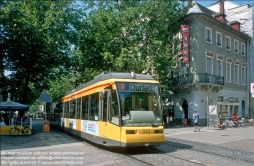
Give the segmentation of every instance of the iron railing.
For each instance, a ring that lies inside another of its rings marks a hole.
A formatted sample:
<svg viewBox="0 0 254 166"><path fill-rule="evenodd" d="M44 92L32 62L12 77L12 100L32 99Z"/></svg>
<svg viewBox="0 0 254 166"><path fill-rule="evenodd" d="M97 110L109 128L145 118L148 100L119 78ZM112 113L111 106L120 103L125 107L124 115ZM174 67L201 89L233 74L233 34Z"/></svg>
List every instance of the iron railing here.
<svg viewBox="0 0 254 166"><path fill-rule="evenodd" d="M170 85L173 86L189 84L196 83L210 83L220 85L224 85L224 77L211 74L205 73L192 73L190 74L186 74L182 75L172 78L169 79Z"/></svg>

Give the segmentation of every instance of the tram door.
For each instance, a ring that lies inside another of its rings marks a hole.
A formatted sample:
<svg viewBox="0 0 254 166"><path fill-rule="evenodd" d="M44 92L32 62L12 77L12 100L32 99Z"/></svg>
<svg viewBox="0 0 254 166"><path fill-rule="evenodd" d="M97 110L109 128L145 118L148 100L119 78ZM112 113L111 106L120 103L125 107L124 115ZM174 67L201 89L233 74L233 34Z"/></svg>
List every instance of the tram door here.
<svg viewBox="0 0 254 166"><path fill-rule="evenodd" d="M100 129L101 132L104 137L108 137L108 133L109 129L108 130L107 122L109 122L110 108L110 98L111 90L105 90L102 92L100 92L100 104L99 102L100 110L99 108L100 112L99 115L100 115L99 117L100 121L103 121L102 125Z"/></svg>

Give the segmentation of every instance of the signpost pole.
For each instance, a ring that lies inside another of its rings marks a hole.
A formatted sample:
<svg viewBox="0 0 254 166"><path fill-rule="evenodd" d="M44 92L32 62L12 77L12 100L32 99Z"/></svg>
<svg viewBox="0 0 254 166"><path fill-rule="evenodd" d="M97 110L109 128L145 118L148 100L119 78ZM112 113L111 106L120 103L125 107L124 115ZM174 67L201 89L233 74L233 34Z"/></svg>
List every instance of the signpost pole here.
<svg viewBox="0 0 254 166"><path fill-rule="evenodd" d="M47 114L46 110L46 103L48 102L52 102L52 101L46 90L44 89L39 98L38 101L41 102L45 103L44 106L45 108L43 109L44 111L44 116L46 120L46 112Z"/></svg>

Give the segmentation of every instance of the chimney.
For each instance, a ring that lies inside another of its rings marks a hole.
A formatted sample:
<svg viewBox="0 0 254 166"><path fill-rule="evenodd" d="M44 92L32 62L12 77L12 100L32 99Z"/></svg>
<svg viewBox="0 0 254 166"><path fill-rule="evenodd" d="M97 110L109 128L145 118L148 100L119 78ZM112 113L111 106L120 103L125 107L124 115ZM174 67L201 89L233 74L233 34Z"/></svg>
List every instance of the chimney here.
<svg viewBox="0 0 254 166"><path fill-rule="evenodd" d="M220 4L219 5L220 9L219 13L214 14L214 17L219 21L223 23L226 23L226 18L225 20L226 16L224 13L224 0L220 0Z"/></svg>
<svg viewBox="0 0 254 166"><path fill-rule="evenodd" d="M240 22L236 21L231 21L233 22L229 22L230 26L238 31L240 31Z"/></svg>
<svg viewBox="0 0 254 166"><path fill-rule="evenodd" d="M222 0L220 0L220 13L223 14L224 14L224 1Z"/></svg>

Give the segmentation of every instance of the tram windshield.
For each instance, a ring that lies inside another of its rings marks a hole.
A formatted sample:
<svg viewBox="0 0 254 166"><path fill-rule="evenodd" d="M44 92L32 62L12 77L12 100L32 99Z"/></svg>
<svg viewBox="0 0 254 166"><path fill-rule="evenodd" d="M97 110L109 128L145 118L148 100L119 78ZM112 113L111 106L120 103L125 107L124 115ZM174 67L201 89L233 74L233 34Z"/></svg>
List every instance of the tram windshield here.
<svg viewBox="0 0 254 166"><path fill-rule="evenodd" d="M120 82L122 83L117 83L118 95L120 103L120 107L122 118L122 126L150 126L148 125L155 126L159 126L162 124L162 120L161 102L160 95L159 84L144 83L126 83Z"/></svg>

